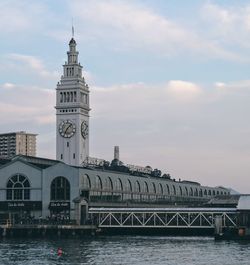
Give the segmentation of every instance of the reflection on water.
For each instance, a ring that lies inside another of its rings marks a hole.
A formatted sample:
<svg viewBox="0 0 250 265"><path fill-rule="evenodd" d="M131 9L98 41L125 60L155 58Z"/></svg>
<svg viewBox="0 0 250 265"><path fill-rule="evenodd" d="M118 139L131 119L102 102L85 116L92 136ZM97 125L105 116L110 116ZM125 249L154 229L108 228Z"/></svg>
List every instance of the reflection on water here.
<svg viewBox="0 0 250 265"><path fill-rule="evenodd" d="M126 236L115 236L111 237L100 237L86 238L82 240L76 239L40 240L42 239L0 239L0 265L27 265L36 264L34 265L44 264L48 265L53 264L71 264L75 265L82 264L109 265L114 264L155 265L159 264L174 265L249 265L250 263L250 242L242 242L226 241L216 242L211 238L183 237L160 237ZM58 259L57 252L58 247L62 247L64 253L62 257Z"/></svg>

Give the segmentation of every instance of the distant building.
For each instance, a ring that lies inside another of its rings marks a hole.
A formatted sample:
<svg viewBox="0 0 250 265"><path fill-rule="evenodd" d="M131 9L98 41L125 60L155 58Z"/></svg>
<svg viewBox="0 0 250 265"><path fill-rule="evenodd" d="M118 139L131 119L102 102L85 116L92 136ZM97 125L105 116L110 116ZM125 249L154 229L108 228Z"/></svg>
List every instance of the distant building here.
<svg viewBox="0 0 250 265"><path fill-rule="evenodd" d="M21 132L16 132L0 134L0 157L5 158L10 158L16 155L20 154L30 156L36 156L36 138L37 134L33 134L24 132L25 131L19 131Z"/></svg>

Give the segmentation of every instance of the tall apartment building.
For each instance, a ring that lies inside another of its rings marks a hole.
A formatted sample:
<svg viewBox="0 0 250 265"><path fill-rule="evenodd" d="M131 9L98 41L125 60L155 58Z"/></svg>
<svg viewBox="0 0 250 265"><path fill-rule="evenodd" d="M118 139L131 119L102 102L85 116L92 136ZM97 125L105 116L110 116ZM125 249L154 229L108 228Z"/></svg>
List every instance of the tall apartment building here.
<svg viewBox="0 0 250 265"><path fill-rule="evenodd" d="M29 156L36 156L36 138L37 134L33 134L24 132L25 131L19 131L21 132L16 132L0 134L0 157L7 158L13 157L14 156L18 154L21 154Z"/></svg>

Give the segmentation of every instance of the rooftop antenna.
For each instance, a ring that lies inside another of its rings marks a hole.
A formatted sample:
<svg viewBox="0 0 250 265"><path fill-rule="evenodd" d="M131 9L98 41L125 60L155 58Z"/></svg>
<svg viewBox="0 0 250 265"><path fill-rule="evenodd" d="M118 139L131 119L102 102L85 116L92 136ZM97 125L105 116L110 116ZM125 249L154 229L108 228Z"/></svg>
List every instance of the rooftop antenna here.
<svg viewBox="0 0 250 265"><path fill-rule="evenodd" d="M73 21L73 17L72 19L72 38L74 38L74 30Z"/></svg>

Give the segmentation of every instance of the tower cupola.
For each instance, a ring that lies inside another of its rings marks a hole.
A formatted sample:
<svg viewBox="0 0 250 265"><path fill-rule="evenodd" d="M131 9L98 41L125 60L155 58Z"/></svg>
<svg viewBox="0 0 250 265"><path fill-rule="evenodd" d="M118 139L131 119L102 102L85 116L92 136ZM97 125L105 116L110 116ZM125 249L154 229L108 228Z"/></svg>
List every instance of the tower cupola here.
<svg viewBox="0 0 250 265"><path fill-rule="evenodd" d="M69 51L67 52L68 58L68 64L77 64L78 62L78 51L76 51L76 44L77 46L75 39L72 37L69 43Z"/></svg>

